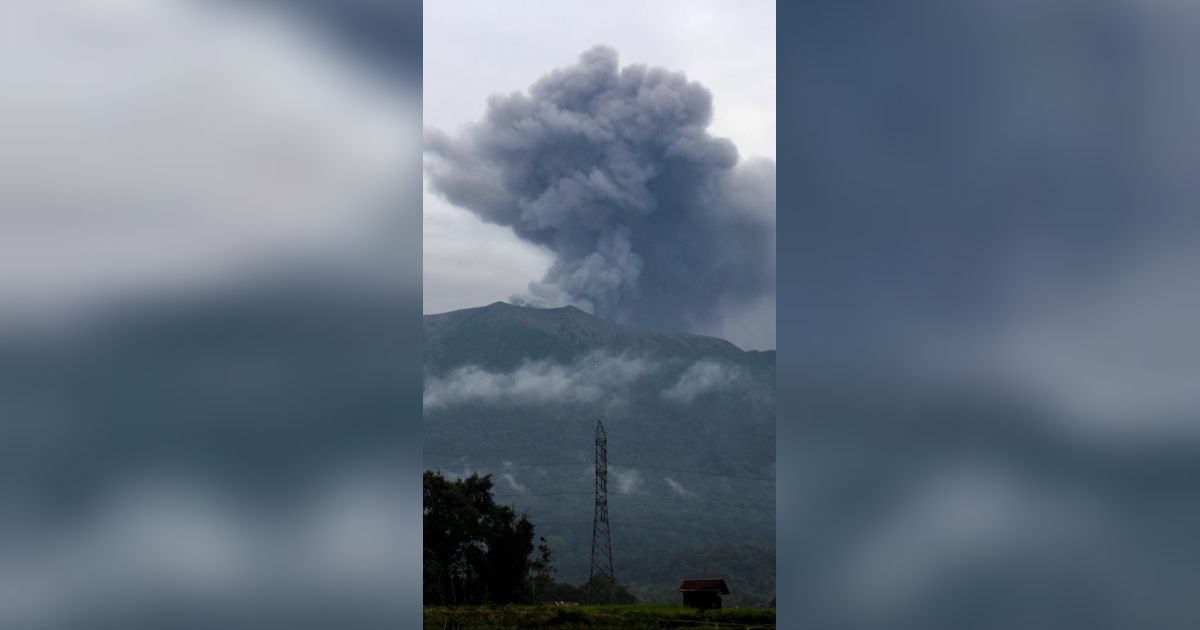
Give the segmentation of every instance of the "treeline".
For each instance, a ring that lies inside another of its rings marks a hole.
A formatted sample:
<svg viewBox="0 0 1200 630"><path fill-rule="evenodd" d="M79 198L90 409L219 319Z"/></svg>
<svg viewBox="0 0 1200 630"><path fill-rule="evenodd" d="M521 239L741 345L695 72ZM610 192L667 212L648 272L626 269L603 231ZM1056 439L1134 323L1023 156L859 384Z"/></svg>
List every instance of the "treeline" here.
<svg viewBox="0 0 1200 630"><path fill-rule="evenodd" d="M636 603L636 599L623 585L610 583L603 577L577 586L555 581L552 552L544 537L534 546L535 528L527 516L494 501L491 476L474 475L461 479L449 479L431 471L425 471L423 478L424 585L423 596L426 605L449 605L499 603L527 603L549 600L591 601L595 603Z"/></svg>

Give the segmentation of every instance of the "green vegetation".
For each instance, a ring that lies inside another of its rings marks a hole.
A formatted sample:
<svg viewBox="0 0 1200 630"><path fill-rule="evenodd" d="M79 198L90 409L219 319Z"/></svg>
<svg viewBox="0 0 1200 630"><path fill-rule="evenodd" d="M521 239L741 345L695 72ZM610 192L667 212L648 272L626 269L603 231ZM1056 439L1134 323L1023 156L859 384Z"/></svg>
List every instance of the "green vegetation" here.
<svg viewBox="0 0 1200 630"><path fill-rule="evenodd" d="M702 611L677 606L661 605L564 606L515 605L487 607L426 607L424 613L424 625L426 629L525 628L651 629L665 628L678 629L697 628L762 629L775 628L775 609L744 609L732 608Z"/></svg>
<svg viewBox="0 0 1200 630"><path fill-rule="evenodd" d="M495 501L526 515L553 554L556 581L579 585L589 578L594 504L594 432L599 419L608 430L609 500L615 577L643 602L679 603L678 581L691 577L725 577L732 592L724 605L753 607L766 604L774 596L775 488L775 353L744 352L719 339L644 330L601 320L573 309L529 309L499 304L425 318L425 372L427 389L440 393L424 411L424 454L426 467L452 478L493 473ZM699 365L714 370L709 387L684 400L665 395ZM554 384L565 382L604 391L601 397L555 395ZM605 379L629 369L629 378L612 387Z"/></svg>
<svg viewBox="0 0 1200 630"><path fill-rule="evenodd" d="M553 555L544 537L535 551L533 543L534 528L527 517L506 506L496 504L493 498L491 476L472 475L464 479L451 480L427 470L423 477L423 598L426 605L512 604L551 600L587 601L590 592L592 601L619 604L637 603L637 599L625 586L598 576L579 586L554 581Z"/></svg>

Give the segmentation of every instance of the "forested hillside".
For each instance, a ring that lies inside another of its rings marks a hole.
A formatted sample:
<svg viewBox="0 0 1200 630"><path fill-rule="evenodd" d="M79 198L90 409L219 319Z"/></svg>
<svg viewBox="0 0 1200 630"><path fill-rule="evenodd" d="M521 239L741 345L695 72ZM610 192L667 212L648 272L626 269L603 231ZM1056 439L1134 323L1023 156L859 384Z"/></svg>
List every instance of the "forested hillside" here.
<svg viewBox="0 0 1200 630"><path fill-rule="evenodd" d="M744 352L725 340L704 336L655 332L598 319L575 308L534 309L501 304L425 317L425 467L456 477L476 472L494 475L496 500L525 512L553 549L558 580L579 584L588 576L594 489L594 435L597 422L603 422L608 436L610 517L616 577L646 601L676 601L679 578L715 575L730 580L730 604L766 604L774 591L775 477L774 352Z"/></svg>

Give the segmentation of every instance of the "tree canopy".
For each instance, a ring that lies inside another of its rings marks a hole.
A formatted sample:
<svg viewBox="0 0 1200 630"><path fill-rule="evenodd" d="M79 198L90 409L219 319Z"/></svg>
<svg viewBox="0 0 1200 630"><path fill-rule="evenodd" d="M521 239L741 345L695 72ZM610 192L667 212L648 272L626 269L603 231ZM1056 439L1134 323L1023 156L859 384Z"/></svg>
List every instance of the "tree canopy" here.
<svg viewBox="0 0 1200 630"><path fill-rule="evenodd" d="M524 515L518 515L512 508L496 504L492 496L491 476L472 475L464 479L450 480L434 472L425 471L423 481L424 586L425 604L471 604L487 602L506 603L526 601L532 560L534 527Z"/></svg>
<svg viewBox="0 0 1200 630"><path fill-rule="evenodd" d="M535 552L533 525L526 515L517 513L513 508L496 504L493 497L491 477L474 474L463 479L450 479L427 469L423 477L424 582L423 593L425 605L500 604L562 599L584 601L590 592L592 602L633 603L637 600L623 585L610 583L604 578L595 578L592 583L575 586L554 581L551 549L545 538L541 538Z"/></svg>

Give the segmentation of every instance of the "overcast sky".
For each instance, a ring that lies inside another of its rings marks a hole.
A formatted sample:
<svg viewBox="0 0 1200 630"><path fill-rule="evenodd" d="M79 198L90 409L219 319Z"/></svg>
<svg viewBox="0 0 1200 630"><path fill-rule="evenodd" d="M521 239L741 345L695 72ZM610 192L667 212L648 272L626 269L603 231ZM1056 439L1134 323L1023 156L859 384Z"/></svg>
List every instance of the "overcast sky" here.
<svg viewBox="0 0 1200 630"><path fill-rule="evenodd" d="M577 3L544 0L513 2L456 0L424 4L423 125L452 134L482 117L488 96L523 91L550 70L575 64L581 53L597 44L616 49L620 65L641 64L683 72L712 91L714 112L710 133L733 140L742 160L753 157L775 158L775 2L757 0L752 2L692 1ZM509 227L486 224L469 211L455 207L427 187L424 194L424 311L431 314L509 299L543 277L554 258L549 251L517 238ZM774 347L773 300L770 301L770 337L734 339L744 345ZM765 307L758 310L756 328L762 328Z"/></svg>
<svg viewBox="0 0 1200 630"><path fill-rule="evenodd" d="M366 63L291 14L196 0L108 2L58 0L0 7L0 47L13 62L0 64L0 73L9 89L0 106L0 221L0 323L31 322L39 326L57 318L74 318L95 304L163 291L185 292L242 278L260 265L312 251L357 253L385 215L403 214L404 175L418 168L416 102L402 83L406 77L415 88L415 72L394 73L396 87L367 72Z"/></svg>

